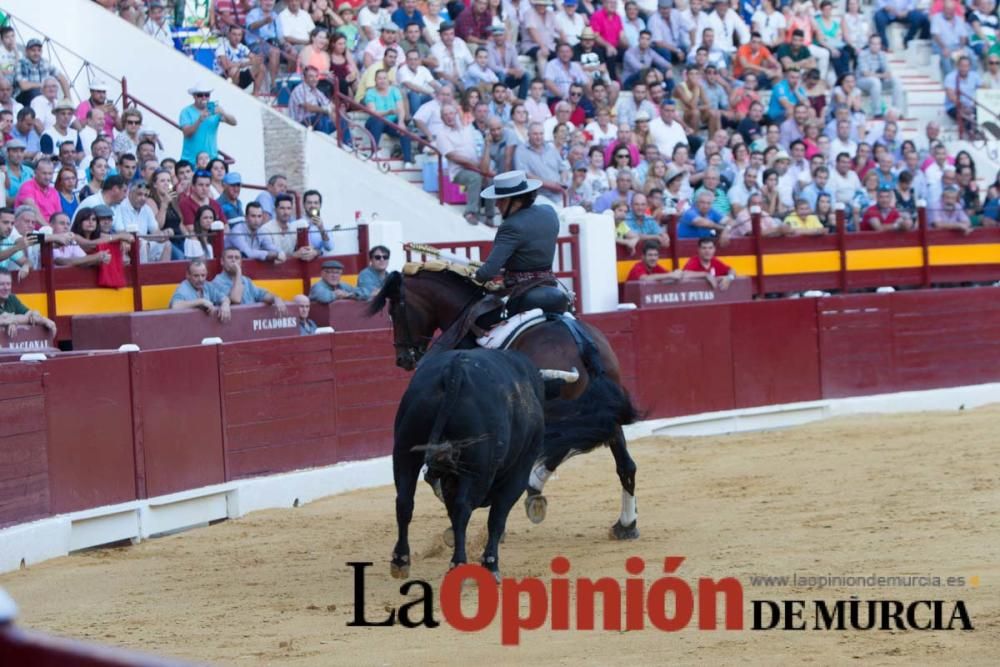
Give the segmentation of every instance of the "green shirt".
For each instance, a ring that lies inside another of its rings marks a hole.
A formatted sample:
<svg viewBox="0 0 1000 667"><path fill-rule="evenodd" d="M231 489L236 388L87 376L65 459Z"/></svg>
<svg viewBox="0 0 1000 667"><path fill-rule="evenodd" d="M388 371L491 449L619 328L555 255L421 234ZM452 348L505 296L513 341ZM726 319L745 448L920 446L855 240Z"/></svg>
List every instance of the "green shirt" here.
<svg viewBox="0 0 1000 667"><path fill-rule="evenodd" d="M2 302L0 302L0 312L10 314L19 315L23 315L29 312L28 308L21 302L17 296L12 293Z"/></svg>

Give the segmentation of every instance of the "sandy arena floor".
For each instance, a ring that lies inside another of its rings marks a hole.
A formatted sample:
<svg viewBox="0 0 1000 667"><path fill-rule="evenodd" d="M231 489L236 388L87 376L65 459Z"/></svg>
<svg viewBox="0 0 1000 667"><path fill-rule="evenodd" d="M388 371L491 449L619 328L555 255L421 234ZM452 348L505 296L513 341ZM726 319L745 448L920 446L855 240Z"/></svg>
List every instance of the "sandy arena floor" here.
<svg viewBox="0 0 1000 667"><path fill-rule="evenodd" d="M530 525L519 503L512 514L500 559L505 576L547 576L550 557L561 554L572 560L571 575L625 579L624 558L637 554L647 560L647 579L657 578L664 555L687 557L678 574L693 584L698 577L737 576L745 585L745 625L749 626L751 599L922 599L965 600L975 632L697 631L694 623L682 632L526 631L518 648L500 647L498 623L480 634L464 634L451 629L351 628L345 625L353 614L353 579L347 561L370 560L367 597L370 618L403 601L388 574L388 557L394 541L393 489L386 487L334 497L298 508L255 513L246 518L124 548L81 553L0 577L22 608L21 626L222 665L318 665L511 664L531 660L544 665L704 663L711 664L803 662L829 664L857 661L892 664L997 664L1000 648L1000 459L997 452L1000 405L972 411L846 418L775 432L704 438L654 438L631 444L639 469L639 542L609 542L606 531L618 513L619 491L610 453L599 452L570 461L548 485L549 514L542 526ZM752 588L749 575L792 575L898 575L965 576L968 583L960 588ZM447 522L441 505L421 487L411 537L415 558L411 576L439 583L450 555L439 537ZM471 557L478 558L485 512L475 514Z"/></svg>

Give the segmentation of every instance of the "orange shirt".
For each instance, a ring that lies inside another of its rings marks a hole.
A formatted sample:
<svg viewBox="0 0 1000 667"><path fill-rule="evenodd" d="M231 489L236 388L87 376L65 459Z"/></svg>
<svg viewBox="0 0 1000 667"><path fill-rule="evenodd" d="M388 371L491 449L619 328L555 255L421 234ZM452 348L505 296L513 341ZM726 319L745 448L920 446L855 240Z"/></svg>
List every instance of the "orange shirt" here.
<svg viewBox="0 0 1000 667"><path fill-rule="evenodd" d="M771 52L767 47L762 45L756 54L753 54L751 44L744 44L739 47L737 51L737 56L733 63L733 72L735 77L742 77L744 72L741 59L745 60L754 66L759 66L763 60L772 56Z"/></svg>

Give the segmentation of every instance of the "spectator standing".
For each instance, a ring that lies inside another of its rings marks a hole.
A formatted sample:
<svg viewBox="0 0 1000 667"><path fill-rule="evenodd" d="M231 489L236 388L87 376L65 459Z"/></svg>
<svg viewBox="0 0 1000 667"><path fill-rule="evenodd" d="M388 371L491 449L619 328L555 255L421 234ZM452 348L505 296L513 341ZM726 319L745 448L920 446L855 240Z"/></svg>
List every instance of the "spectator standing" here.
<svg viewBox="0 0 1000 667"><path fill-rule="evenodd" d="M381 245L376 245L368 251L369 265L358 274L356 290L358 299L371 300L382 287L388 274L387 268L390 257L389 249Z"/></svg>
<svg viewBox="0 0 1000 667"><path fill-rule="evenodd" d="M194 103L181 111L179 121L184 136L182 154L181 158L193 163L200 152L207 152L210 158L218 157L217 136L220 123L224 122L229 125L236 126L237 122L236 118L224 111L218 103L208 101L213 90L204 83L198 83L187 90L194 97Z"/></svg>
<svg viewBox="0 0 1000 667"><path fill-rule="evenodd" d="M349 299L360 300L360 296L355 288L342 282L343 264L337 260L327 260L322 264L320 278L312 287L308 298L313 302L328 304L336 301Z"/></svg>

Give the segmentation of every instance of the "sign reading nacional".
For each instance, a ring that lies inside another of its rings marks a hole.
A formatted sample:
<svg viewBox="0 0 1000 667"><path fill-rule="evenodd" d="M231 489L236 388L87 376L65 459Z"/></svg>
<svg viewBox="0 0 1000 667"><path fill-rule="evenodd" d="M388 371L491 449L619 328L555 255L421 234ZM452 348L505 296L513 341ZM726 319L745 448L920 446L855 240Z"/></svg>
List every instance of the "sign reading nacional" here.
<svg viewBox="0 0 1000 667"><path fill-rule="evenodd" d="M634 303L640 308L670 307L712 303L725 303L750 301L752 297L752 286L749 278L744 277L735 279L726 290L714 289L704 280L689 280L682 282L646 281L633 281L624 284L624 301Z"/></svg>
<svg viewBox="0 0 1000 667"><path fill-rule="evenodd" d="M12 337L8 335L7 327L0 327L0 349L7 350L24 351L51 350L56 347L51 334L48 329L40 325L17 325L16 335Z"/></svg>

